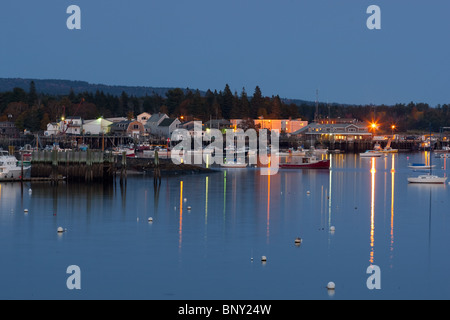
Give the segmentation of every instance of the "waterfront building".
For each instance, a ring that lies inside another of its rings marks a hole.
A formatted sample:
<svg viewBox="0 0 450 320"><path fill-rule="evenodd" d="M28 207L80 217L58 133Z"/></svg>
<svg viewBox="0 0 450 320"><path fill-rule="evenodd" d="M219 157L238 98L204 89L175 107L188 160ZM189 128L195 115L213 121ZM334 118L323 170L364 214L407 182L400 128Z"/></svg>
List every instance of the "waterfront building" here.
<svg viewBox="0 0 450 320"><path fill-rule="evenodd" d="M89 135L94 135L107 134L110 132L113 122L102 118L98 118L100 119L92 120L86 120L84 124L83 123L83 128L84 134Z"/></svg>
<svg viewBox="0 0 450 320"><path fill-rule="evenodd" d="M157 131L158 131L158 127L164 119L165 119L169 118L167 114L161 113L155 113L149 118L144 126L145 126L145 130L147 134L156 135Z"/></svg>
<svg viewBox="0 0 450 320"><path fill-rule="evenodd" d="M267 119L262 118L254 120L255 126L260 129L266 129L272 131L277 131L281 133L291 134L307 126L308 126L308 121L304 121L301 119Z"/></svg>
<svg viewBox="0 0 450 320"><path fill-rule="evenodd" d="M61 133L60 127L60 123L53 122L48 124L47 125L47 129L44 133L45 136L55 136Z"/></svg>
<svg viewBox="0 0 450 320"><path fill-rule="evenodd" d="M110 130L111 134L118 136L127 136L139 139L141 137L145 135L145 128L143 124L138 121L130 121L126 120L128 121L123 121L111 124Z"/></svg>
<svg viewBox="0 0 450 320"><path fill-rule="evenodd" d="M60 122L60 127L61 133L65 134L74 135L81 135L82 132L83 120L81 117L68 117L66 118Z"/></svg>
<svg viewBox="0 0 450 320"><path fill-rule="evenodd" d="M293 136L302 137L308 141L345 141L368 140L372 140L372 134L369 129L369 127L366 123L360 122L354 119L327 119L312 123L303 128L292 133Z"/></svg>
<svg viewBox="0 0 450 320"><path fill-rule="evenodd" d="M162 138L170 138L173 132L180 127L181 122L176 118L165 118L165 119L161 121L159 125L151 133L151 135Z"/></svg>

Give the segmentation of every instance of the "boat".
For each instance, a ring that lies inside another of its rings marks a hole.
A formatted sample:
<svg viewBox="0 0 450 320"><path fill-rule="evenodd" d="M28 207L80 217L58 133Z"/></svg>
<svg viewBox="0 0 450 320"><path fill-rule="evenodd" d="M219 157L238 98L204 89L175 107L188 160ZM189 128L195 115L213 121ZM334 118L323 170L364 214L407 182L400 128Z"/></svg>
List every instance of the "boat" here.
<svg viewBox="0 0 450 320"><path fill-rule="evenodd" d="M387 145L384 149L381 149L381 146L379 150L376 150L381 152L384 153L398 153L398 149L394 149L391 147L391 143L392 141L390 138Z"/></svg>
<svg viewBox="0 0 450 320"><path fill-rule="evenodd" d="M320 160L316 157L314 156L310 156L306 155L308 156L304 156L293 158L292 162L280 164L279 167L283 169L330 169L330 160Z"/></svg>
<svg viewBox="0 0 450 320"><path fill-rule="evenodd" d="M24 175L27 174L31 167L32 166L23 167L18 165L18 161L16 157L11 155L6 151L0 151L0 179L18 179L22 177L22 171Z"/></svg>
<svg viewBox="0 0 450 320"><path fill-rule="evenodd" d="M222 165L221 163L221 167L226 168L245 168L247 167L247 163L244 163L239 161L229 162L225 161Z"/></svg>
<svg viewBox="0 0 450 320"><path fill-rule="evenodd" d="M418 164L411 164L407 167L414 170L430 170L436 166L434 165Z"/></svg>
<svg viewBox="0 0 450 320"><path fill-rule="evenodd" d="M123 153L126 153L126 157L129 158L136 158L135 149L131 148L115 148L113 152L112 151L113 155L123 155Z"/></svg>
<svg viewBox="0 0 450 320"><path fill-rule="evenodd" d="M433 175L429 174L427 175L421 175L417 177L414 177L408 178L408 182L411 183L431 184L445 184L448 178L446 177L440 177Z"/></svg>
<svg viewBox="0 0 450 320"><path fill-rule="evenodd" d="M425 175L420 175L417 177L412 177L408 178L408 182L410 183L421 184L445 184L448 178L446 177L440 177L432 174L432 168L434 167L431 163L432 159L431 154L431 144L430 146L430 151L428 155L430 165L420 165L418 166L425 167L429 167L429 174ZM431 136L431 127L430 129L430 138ZM413 167L417 167L417 165L413 165Z"/></svg>
<svg viewBox="0 0 450 320"><path fill-rule="evenodd" d="M373 150L367 150L363 153L360 153L360 157L365 157L363 158L368 157L372 158L375 157L380 157L384 154L382 152Z"/></svg>
<svg viewBox="0 0 450 320"><path fill-rule="evenodd" d="M434 152L437 154L450 154L450 147L446 146L445 146L440 150L435 150Z"/></svg>

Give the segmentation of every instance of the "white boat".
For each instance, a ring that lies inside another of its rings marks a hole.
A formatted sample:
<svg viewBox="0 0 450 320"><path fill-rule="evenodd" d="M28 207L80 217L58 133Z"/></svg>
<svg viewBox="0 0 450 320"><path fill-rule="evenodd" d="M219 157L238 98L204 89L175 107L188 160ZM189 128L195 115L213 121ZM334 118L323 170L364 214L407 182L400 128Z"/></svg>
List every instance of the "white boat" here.
<svg viewBox="0 0 450 320"><path fill-rule="evenodd" d="M376 157L380 157L384 154L378 151L372 150L368 150L363 153L360 153L360 157L369 157L371 158Z"/></svg>
<svg viewBox="0 0 450 320"><path fill-rule="evenodd" d="M221 166L224 168L245 168L247 167L247 163L243 163L238 161L234 162L224 162Z"/></svg>
<svg viewBox="0 0 450 320"><path fill-rule="evenodd" d="M417 177L414 177L408 178L408 182L411 183L431 184L445 184L448 178L446 177L440 177L433 175L429 174L431 175L421 175Z"/></svg>
<svg viewBox="0 0 450 320"><path fill-rule="evenodd" d="M432 174L432 168L434 167L431 163L431 158L432 160L431 153L431 149L428 155L430 164L426 166L424 165L413 165L413 167L421 166L424 167L429 167L429 174L425 175L420 175L417 177L412 177L408 178L408 182L410 183L421 184L445 184L448 178L446 177L440 177ZM430 131L430 137L431 135L431 129Z"/></svg>
<svg viewBox="0 0 450 320"><path fill-rule="evenodd" d="M17 179L21 178L22 174L22 167L18 165L18 161L15 157L11 155L6 151L0 151L0 179ZM25 167L24 165L23 170L23 174L25 175L30 170L31 166L30 166Z"/></svg>

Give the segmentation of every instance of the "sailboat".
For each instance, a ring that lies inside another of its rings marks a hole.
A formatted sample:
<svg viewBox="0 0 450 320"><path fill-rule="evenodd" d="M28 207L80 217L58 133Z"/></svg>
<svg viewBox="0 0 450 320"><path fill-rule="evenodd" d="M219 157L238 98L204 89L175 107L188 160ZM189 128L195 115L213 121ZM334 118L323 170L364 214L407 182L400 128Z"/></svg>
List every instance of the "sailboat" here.
<svg viewBox="0 0 450 320"><path fill-rule="evenodd" d="M431 142L430 144L429 160L430 164L429 169L430 169L430 173L426 175L420 175L417 177L408 178L408 182L410 183L423 184L445 184L448 178L446 177L440 177L432 174L432 170L433 166L431 164ZM430 129L430 138L431 136L431 127Z"/></svg>

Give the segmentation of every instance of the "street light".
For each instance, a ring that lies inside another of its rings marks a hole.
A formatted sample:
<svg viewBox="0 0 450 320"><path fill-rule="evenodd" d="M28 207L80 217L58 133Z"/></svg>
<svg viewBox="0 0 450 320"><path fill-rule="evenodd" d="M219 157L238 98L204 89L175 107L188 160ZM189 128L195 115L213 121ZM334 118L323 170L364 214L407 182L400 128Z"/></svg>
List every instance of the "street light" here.
<svg viewBox="0 0 450 320"><path fill-rule="evenodd" d="M392 132L392 136L394 136L394 132L396 128L396 126L394 125L391 126Z"/></svg>

